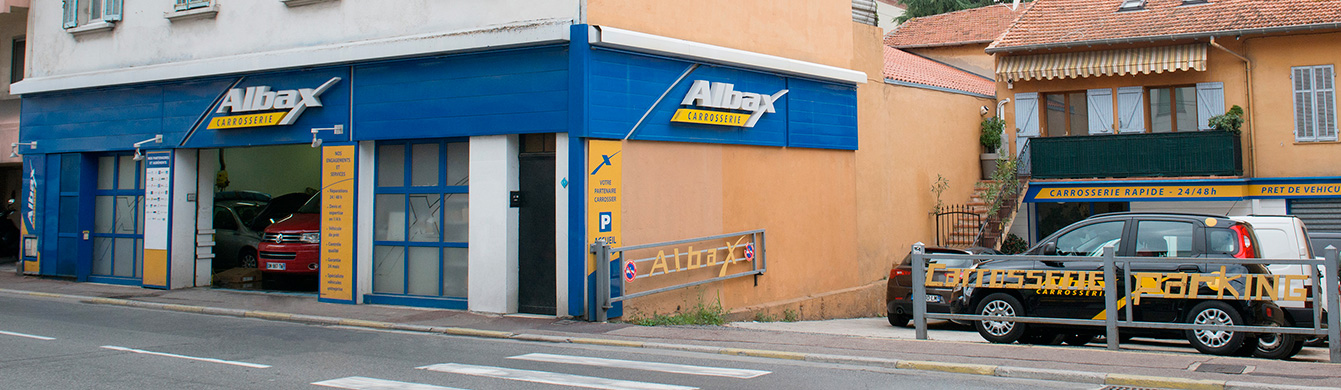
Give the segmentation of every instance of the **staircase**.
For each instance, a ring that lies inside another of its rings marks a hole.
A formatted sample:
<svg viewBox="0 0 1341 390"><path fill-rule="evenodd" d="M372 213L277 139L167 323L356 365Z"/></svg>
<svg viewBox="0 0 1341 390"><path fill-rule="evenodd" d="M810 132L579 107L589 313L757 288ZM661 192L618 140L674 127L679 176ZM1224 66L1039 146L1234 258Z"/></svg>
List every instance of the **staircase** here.
<svg viewBox="0 0 1341 390"><path fill-rule="evenodd" d="M949 222L953 227L944 233L944 238L941 244L948 247L963 248L974 246L979 246L999 249L1005 232L1009 230L1009 224L1004 225L1000 222L1004 219L1009 222L1013 222L1021 204L1027 183L1023 183L1019 193L1007 198L999 209L996 215L988 215L990 208L985 199L987 190L995 182L991 180L983 180L975 184L974 191L969 201L960 208L955 209L967 211L977 217L972 217L965 215L953 216Z"/></svg>

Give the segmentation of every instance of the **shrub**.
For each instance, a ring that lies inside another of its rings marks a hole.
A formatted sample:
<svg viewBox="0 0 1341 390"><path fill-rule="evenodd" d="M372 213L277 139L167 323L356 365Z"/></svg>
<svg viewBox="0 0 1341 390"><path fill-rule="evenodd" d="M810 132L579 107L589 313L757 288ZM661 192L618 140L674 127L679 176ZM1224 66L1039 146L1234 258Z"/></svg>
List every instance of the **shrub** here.
<svg viewBox="0 0 1341 390"><path fill-rule="evenodd" d="M1224 114L1211 117L1208 122L1208 125L1215 130L1228 131L1238 136L1241 132L1241 127L1244 121L1242 117L1244 113L1240 106L1234 105Z"/></svg>
<svg viewBox="0 0 1341 390"><path fill-rule="evenodd" d="M981 122L980 129L980 142L985 148L987 153L995 153L1002 143L1002 135L1005 125L1005 121L997 117L993 116L985 119Z"/></svg>

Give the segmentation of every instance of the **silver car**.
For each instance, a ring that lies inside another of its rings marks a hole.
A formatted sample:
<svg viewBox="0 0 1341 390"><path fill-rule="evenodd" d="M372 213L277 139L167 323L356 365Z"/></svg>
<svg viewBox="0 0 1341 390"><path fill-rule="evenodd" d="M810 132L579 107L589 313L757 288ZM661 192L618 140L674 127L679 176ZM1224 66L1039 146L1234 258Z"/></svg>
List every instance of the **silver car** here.
<svg viewBox="0 0 1341 390"><path fill-rule="evenodd" d="M261 237L260 233L249 228L247 223L265 206L265 202L255 201L233 200L235 201L220 201L215 203L213 218L213 227L215 231L214 261L212 267L216 270L223 270L231 268L257 268L258 254L257 250Z"/></svg>

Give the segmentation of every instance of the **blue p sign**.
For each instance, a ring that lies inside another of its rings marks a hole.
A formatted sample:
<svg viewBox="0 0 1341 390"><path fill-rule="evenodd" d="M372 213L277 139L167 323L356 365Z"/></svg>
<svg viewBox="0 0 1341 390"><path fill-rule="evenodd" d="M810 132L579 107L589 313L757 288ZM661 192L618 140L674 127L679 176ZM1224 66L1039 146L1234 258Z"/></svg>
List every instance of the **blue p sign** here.
<svg viewBox="0 0 1341 390"><path fill-rule="evenodd" d="M610 232L612 229L612 212L599 212L599 232Z"/></svg>

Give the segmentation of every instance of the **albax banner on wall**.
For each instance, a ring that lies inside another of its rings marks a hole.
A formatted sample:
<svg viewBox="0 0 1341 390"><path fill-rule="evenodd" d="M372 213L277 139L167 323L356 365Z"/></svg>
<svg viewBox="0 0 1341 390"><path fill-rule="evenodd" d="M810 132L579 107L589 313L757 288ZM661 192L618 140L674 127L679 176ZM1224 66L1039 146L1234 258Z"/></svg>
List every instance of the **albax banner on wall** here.
<svg viewBox="0 0 1341 390"><path fill-rule="evenodd" d="M308 107L322 107L320 96L327 90L340 81L341 77L333 77L316 88L303 88L271 91L271 86L265 85L230 89L215 110L215 114L244 113L267 111L261 113L237 115L217 116L210 121L207 129L218 129L268 126L281 125L292 125Z"/></svg>
<svg viewBox="0 0 1341 390"><path fill-rule="evenodd" d="M771 94L766 94L733 90L735 86L731 83L695 80L682 101L681 106L694 106L717 109L718 110L704 110L685 108L678 109L670 121L675 122L743 127L752 128L765 113L776 113L774 103L789 92L787 88ZM747 113L731 112L739 110Z"/></svg>

